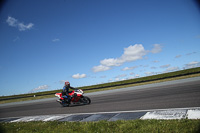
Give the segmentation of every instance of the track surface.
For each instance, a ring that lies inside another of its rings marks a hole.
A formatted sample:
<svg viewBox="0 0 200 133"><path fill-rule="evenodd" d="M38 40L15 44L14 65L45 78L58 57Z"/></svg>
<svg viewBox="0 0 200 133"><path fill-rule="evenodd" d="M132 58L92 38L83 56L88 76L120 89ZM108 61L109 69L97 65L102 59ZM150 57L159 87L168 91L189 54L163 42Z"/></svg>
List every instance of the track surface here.
<svg viewBox="0 0 200 133"><path fill-rule="evenodd" d="M198 81L194 81L172 84L166 84L155 87L151 85L147 88L133 89L135 88L124 91L116 91L112 93L101 93L97 95L90 95L92 103L89 105L79 106L75 105L71 107L61 107L61 105L53 100L40 102L30 103L8 106L4 106L0 107L0 118L11 117L28 116L58 114L66 114L81 113L104 112L120 111L141 110L156 109L175 108L196 107L200 107L200 80Z"/></svg>

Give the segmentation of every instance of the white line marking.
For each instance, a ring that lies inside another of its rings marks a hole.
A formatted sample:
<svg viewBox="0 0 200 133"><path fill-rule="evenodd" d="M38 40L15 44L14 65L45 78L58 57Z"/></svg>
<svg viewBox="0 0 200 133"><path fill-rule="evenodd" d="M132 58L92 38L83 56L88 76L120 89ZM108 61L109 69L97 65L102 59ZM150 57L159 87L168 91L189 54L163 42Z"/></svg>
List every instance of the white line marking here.
<svg viewBox="0 0 200 133"><path fill-rule="evenodd" d="M58 120L69 116L71 115L64 115L60 116L56 115L58 116L50 116L47 118L42 120L45 121L53 121Z"/></svg>
<svg viewBox="0 0 200 133"><path fill-rule="evenodd" d="M186 117L187 110L168 110L164 111L158 111L148 112L143 116L139 119L163 119L167 120L174 119L185 119Z"/></svg>
<svg viewBox="0 0 200 133"><path fill-rule="evenodd" d="M187 115L188 119L200 119L200 109L197 109L193 110L188 110Z"/></svg>

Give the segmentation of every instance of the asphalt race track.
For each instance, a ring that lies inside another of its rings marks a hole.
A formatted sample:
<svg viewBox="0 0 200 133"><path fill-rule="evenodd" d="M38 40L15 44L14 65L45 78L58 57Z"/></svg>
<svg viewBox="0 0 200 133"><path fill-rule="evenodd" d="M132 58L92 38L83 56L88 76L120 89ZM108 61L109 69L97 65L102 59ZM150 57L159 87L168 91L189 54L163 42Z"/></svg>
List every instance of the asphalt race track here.
<svg viewBox="0 0 200 133"><path fill-rule="evenodd" d="M180 82L170 82L154 84L141 86L137 88L138 87L131 87L127 89L121 89L117 90L94 93L88 94L91 99L92 103L89 105L81 105L83 106L74 105L70 107L63 107L53 99L45 101L27 103L19 104L9 104L5 106L0 106L0 118L13 117L30 116L43 115L62 114L85 113L102 112L125 111L142 110L155 109L178 108L196 107L200 107L200 77L198 77L193 80L183 80Z"/></svg>

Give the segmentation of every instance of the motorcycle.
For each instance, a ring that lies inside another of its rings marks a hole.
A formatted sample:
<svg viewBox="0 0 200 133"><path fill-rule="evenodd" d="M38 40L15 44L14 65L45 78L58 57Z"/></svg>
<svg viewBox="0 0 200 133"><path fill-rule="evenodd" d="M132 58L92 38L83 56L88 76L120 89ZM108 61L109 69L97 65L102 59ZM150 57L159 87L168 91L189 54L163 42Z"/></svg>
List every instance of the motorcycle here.
<svg viewBox="0 0 200 133"><path fill-rule="evenodd" d="M81 104L86 105L91 103L91 101L89 97L85 96L82 95L84 94L83 90L79 89L76 89L76 90L69 93L67 93L71 96L71 100L68 99L68 97L64 98L63 96L62 98L62 93L56 93L55 96L59 98L57 101L58 102L64 107L67 107L71 104Z"/></svg>

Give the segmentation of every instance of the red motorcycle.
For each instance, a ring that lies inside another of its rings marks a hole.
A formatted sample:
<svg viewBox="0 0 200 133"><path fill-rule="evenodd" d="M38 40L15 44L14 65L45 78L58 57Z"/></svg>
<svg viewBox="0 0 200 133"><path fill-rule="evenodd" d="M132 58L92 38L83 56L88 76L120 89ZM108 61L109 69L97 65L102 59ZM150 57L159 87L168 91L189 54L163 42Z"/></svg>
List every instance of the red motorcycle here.
<svg viewBox="0 0 200 133"><path fill-rule="evenodd" d="M62 93L56 93L55 96L59 98L57 101L58 102L64 107L67 107L71 104L82 104L87 105L85 104L90 104L91 102L90 98L86 96L83 96L84 92L82 91L84 90L78 89L74 91L70 92L72 93L67 93L71 96L71 100L68 99L70 98L65 97L67 98L62 97Z"/></svg>

